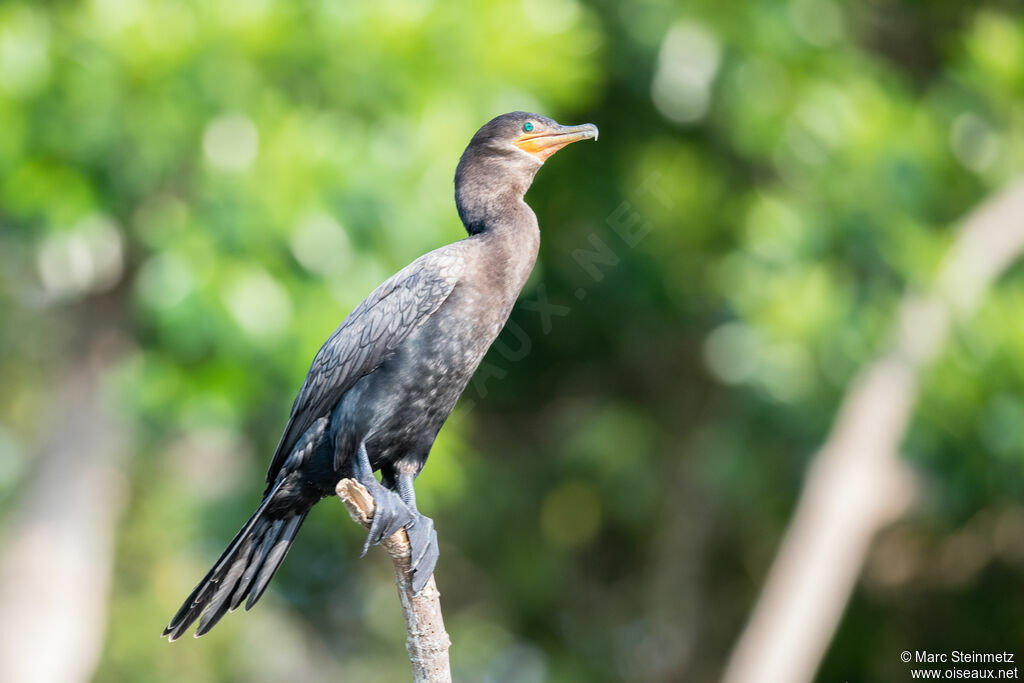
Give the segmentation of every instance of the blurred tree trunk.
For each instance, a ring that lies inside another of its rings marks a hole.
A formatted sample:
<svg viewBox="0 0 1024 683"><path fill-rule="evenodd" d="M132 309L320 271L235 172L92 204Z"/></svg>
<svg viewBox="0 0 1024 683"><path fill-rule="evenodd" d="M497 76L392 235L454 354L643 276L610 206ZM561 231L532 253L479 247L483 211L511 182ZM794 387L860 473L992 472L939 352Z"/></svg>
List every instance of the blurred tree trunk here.
<svg viewBox="0 0 1024 683"><path fill-rule="evenodd" d="M829 438L811 462L805 488L753 614L734 651L723 678L728 683L803 683L812 680L833 636L877 532L900 517L912 502L912 479L898 453L918 395L920 374L938 356L953 323L963 320L977 308L987 287L1024 251L1024 181L1018 182L985 202L966 219L928 296L906 295L896 318L890 350L865 369L847 392Z"/></svg>
<svg viewBox="0 0 1024 683"><path fill-rule="evenodd" d="M0 553L0 680L22 683L75 683L90 680L100 656L105 635L115 544L115 529L123 503L125 483L118 468L124 448L124 431L103 404L100 380L124 350L121 308L113 296L86 299L76 310L80 324L72 326L68 349L54 364L47 414L40 416L38 454L33 473L25 485L5 531L3 549Z"/></svg>

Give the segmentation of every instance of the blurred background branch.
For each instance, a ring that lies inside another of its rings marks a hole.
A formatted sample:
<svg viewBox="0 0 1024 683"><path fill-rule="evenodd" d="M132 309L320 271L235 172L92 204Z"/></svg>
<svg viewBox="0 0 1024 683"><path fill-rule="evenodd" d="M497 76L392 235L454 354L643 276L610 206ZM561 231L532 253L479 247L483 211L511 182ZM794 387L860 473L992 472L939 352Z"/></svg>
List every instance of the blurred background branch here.
<svg viewBox="0 0 1024 683"><path fill-rule="evenodd" d="M921 371L938 356L952 324L964 323L975 310L989 285L1024 251L1024 181L1019 180L968 215L931 291L925 297L909 293L902 303L894 328L892 348L861 372L844 399L831 434L809 466L805 487L759 600L729 662L724 678L725 683L811 682L832 639L876 535L908 510L913 498L913 474L898 455L919 392Z"/></svg>
<svg viewBox="0 0 1024 683"><path fill-rule="evenodd" d="M0 562L0 680L33 683L73 683L90 679L102 652L107 625L114 556L115 531L126 497L126 481L122 471L127 440L124 425L101 390L103 377L126 351L121 308L114 297L92 300L75 312L81 321L80 334L52 360L57 371L48 390L40 421L35 468L19 492L2 532L4 541Z"/></svg>

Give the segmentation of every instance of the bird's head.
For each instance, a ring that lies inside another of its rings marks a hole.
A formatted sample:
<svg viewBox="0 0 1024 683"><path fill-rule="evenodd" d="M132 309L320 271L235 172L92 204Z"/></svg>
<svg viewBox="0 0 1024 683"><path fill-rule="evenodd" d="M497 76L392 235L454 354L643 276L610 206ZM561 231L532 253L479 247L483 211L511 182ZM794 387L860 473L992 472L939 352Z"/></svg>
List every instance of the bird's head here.
<svg viewBox="0 0 1024 683"><path fill-rule="evenodd" d="M586 139L598 139L598 128L592 124L585 124L574 126L564 126L549 118L538 114L523 112L512 112L494 118L478 130L467 148L467 152L476 151L496 156L506 156L517 158L520 153L526 153L530 159L543 163L556 152L570 143Z"/></svg>
<svg viewBox="0 0 1024 683"><path fill-rule="evenodd" d="M519 200L529 188L538 169L550 156L570 143L587 139L598 139L598 128L592 124L564 126L545 116L526 112L511 112L494 118L479 129L470 142L462 156L456 174L456 200L461 217L471 233L478 223L486 218L488 204L511 194Z"/></svg>

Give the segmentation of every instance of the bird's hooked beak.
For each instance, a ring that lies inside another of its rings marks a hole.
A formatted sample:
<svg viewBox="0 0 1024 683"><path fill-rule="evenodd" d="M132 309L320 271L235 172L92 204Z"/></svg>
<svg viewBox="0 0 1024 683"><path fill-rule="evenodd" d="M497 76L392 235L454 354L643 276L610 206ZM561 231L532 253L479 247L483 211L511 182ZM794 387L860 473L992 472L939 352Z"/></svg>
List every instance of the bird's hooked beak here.
<svg viewBox="0 0 1024 683"><path fill-rule="evenodd" d="M543 162L560 149L571 143L586 139L598 139L598 130L596 126L590 123L574 126L559 126L552 128L524 133L512 142L520 149L531 154Z"/></svg>

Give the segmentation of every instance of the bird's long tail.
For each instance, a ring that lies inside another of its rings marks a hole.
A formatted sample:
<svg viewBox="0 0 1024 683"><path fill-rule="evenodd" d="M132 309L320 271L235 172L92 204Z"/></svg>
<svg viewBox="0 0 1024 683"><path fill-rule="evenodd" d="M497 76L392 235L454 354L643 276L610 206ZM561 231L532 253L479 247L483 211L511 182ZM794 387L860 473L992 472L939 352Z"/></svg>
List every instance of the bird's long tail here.
<svg viewBox="0 0 1024 683"><path fill-rule="evenodd" d="M236 609L248 595L245 610L249 609L258 601L286 555L301 525L309 512L308 506L300 509L281 505L275 498L281 490L282 478L267 494L258 509L236 535L217 561L188 597L162 633L172 641L178 639L198 617L199 624L194 637L204 636L229 611Z"/></svg>

